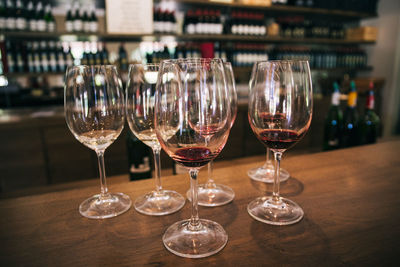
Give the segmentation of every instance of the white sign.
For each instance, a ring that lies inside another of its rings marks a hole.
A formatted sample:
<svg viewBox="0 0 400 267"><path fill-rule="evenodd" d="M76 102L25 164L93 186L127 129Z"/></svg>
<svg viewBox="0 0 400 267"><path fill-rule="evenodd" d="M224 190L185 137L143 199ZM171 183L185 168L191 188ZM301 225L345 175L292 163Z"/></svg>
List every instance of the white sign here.
<svg viewBox="0 0 400 267"><path fill-rule="evenodd" d="M153 0L106 0L106 17L107 33L116 34L151 34L153 31Z"/></svg>

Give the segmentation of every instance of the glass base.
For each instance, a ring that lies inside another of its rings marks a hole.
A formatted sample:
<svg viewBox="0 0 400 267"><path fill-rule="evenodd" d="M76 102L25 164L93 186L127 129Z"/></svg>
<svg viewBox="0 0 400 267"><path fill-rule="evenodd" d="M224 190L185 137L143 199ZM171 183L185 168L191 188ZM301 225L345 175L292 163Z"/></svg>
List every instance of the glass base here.
<svg viewBox="0 0 400 267"><path fill-rule="evenodd" d="M190 226L190 220L185 220L177 222L170 226L163 235L163 242L165 247L174 254L182 257L191 258L200 258L210 256L217 253L223 249L227 243L228 237L222 226L215 222L209 220L201 219L199 221L199 225L195 226Z"/></svg>
<svg viewBox="0 0 400 267"><path fill-rule="evenodd" d="M102 219L114 217L119 215L127 211L131 206L132 202L129 196L125 194L121 193L110 193L105 197L103 197L99 194L95 195L81 203L79 207L79 211L82 216L92 219Z"/></svg>
<svg viewBox="0 0 400 267"><path fill-rule="evenodd" d="M264 168L264 166L260 167L253 168L249 170L248 171L248 176L253 180L266 183L273 183L274 181L274 166L270 163L268 163L267 168ZM280 182L283 182L287 180L290 176L290 175L286 170L281 168L280 171Z"/></svg>
<svg viewBox="0 0 400 267"><path fill-rule="evenodd" d="M151 215L158 216L170 214L175 212L181 209L185 203L185 198L178 193L174 191L166 190L162 190L159 192L153 191L149 193L139 197L135 201L134 206L137 211L143 214L147 215Z"/></svg>
<svg viewBox="0 0 400 267"><path fill-rule="evenodd" d="M203 206L211 207L220 206L230 203L234 199L235 195L234 191L229 187L224 185L218 184L214 184L206 187L206 184L198 185L198 205ZM191 201L191 192L189 189L186 194L189 201Z"/></svg>
<svg viewBox="0 0 400 267"><path fill-rule="evenodd" d="M264 223L275 225L288 225L296 223L300 221L303 217L304 213L302 209L299 205L292 201L288 199L284 198L280 198L279 202L275 201L272 197L259 197L248 204L247 208L249 215L255 219Z"/></svg>

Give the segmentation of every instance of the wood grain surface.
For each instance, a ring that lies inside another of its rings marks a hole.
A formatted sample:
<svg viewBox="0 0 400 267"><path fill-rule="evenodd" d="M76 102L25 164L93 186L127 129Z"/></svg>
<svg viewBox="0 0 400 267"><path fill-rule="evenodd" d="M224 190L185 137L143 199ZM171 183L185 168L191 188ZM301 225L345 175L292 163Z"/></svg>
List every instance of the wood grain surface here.
<svg viewBox="0 0 400 267"><path fill-rule="evenodd" d="M228 244L220 253L204 259L185 259L169 253L163 246L161 238L166 228L175 222L190 217L190 206L188 201L182 210L174 214L160 217L152 217L139 214L132 208L126 213L115 218L103 220L92 220L84 218L78 213L78 205L87 197L98 192L99 188L94 186L18 198L0 200L0 266L7 266L182 266L336 266L340 265L373 266L399 266L400 240L400 140L380 144L307 155L285 157L282 166L291 173L291 178L281 186L283 195L299 203L305 211L305 217L299 223L289 226L272 226L255 221L247 214L246 207L251 200L261 195L270 193L271 187L261 183L251 182L246 173L249 168L261 165L261 161L253 162L237 159L214 171L216 181L232 187L236 194L235 200L227 205L215 208L200 208L200 217L217 221L225 228L229 236ZM123 191L133 199L155 187L152 180L110 184L111 192ZM188 175L163 176L164 187L185 194L190 185ZM205 180L206 170L201 170L200 182Z"/></svg>

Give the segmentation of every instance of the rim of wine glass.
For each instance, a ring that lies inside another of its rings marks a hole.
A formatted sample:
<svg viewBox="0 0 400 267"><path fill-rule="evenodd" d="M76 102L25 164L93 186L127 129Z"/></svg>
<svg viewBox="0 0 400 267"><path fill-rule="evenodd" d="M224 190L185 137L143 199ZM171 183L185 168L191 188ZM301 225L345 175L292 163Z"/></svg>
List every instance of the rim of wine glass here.
<svg viewBox="0 0 400 267"><path fill-rule="evenodd" d="M160 66L160 62L159 64L155 63L132 63L134 64L129 64L129 68L133 67L134 66L145 66L158 67Z"/></svg>
<svg viewBox="0 0 400 267"><path fill-rule="evenodd" d="M255 65L261 64L276 63L305 63L309 64L309 60L268 60L266 61L259 61L255 62Z"/></svg>
<svg viewBox="0 0 400 267"><path fill-rule="evenodd" d="M94 67L95 68L101 67L112 68L116 68L116 66L112 64L101 65L97 64L98 65L79 65L69 66L66 68L82 68L82 67L86 68L90 67L90 68Z"/></svg>
<svg viewBox="0 0 400 267"><path fill-rule="evenodd" d="M100 68L108 69L112 69L118 73L118 70L116 66L111 64L106 64L108 65L81 65L69 66L67 67L65 75L67 75L69 71L76 69L102 69Z"/></svg>
<svg viewBox="0 0 400 267"><path fill-rule="evenodd" d="M161 64L166 63L182 63L180 62L191 64L193 61L193 63L204 62L219 62L224 63L221 58L179 58L177 59L169 59L163 60L162 59Z"/></svg>

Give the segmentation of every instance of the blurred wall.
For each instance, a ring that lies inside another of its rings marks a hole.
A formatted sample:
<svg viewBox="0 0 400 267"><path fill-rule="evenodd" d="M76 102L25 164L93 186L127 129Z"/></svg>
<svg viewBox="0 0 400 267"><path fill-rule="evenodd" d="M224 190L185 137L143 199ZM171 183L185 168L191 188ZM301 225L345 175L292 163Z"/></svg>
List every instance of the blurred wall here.
<svg viewBox="0 0 400 267"><path fill-rule="evenodd" d="M377 42L375 45L368 46L367 50L369 58L369 64L375 68L371 74L374 77L381 77L385 79L385 85L382 93L383 99L381 114L384 127L383 137L387 137L394 134L399 120L400 104L400 0L379 0L378 11L378 17L374 19L363 20L361 26L373 26L378 27L379 31Z"/></svg>

